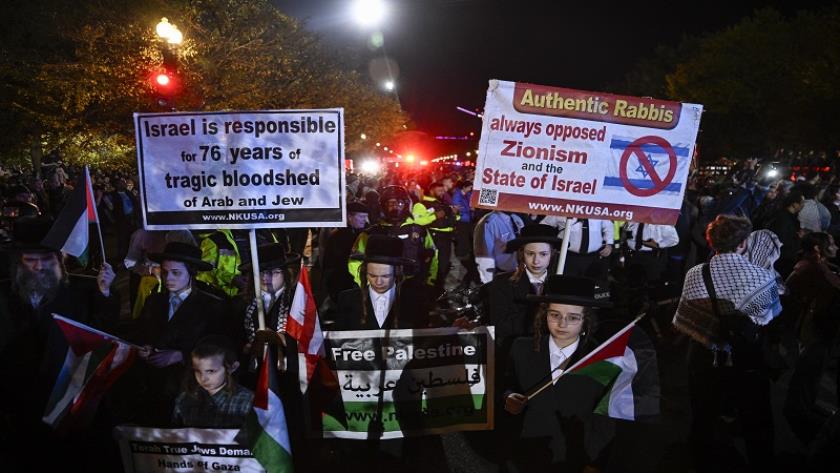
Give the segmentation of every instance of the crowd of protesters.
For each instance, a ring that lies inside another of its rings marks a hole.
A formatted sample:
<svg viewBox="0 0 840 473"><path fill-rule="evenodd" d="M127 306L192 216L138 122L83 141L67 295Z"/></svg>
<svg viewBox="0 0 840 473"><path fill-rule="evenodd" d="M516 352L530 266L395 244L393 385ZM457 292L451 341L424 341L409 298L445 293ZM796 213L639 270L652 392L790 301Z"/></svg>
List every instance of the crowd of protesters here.
<svg viewBox="0 0 840 473"><path fill-rule="evenodd" d="M60 446L48 461L120 461L108 438L113 425L237 428L253 402L257 350L270 341L287 358L298 350L285 329L301 263L310 268L324 331L495 325L498 436L475 438L489 446L484 454L503 471L557 470L568 471L654 471L659 463L662 432L625 423L604 427L592 413L599 389L573 377L562 377L551 394L529 401L525 393L542 380L553 377L601 343L609 321L627 322L645 312L642 326L654 341L682 346L684 351L661 351L659 356L686 356L691 413L689 442L695 471L775 471L775 424L786 423L804 447L803 470L830 460L840 432L836 399L824 399L824 373L837 370L840 279L835 264L840 226L840 180L769 178L765 168L752 161L722 180L692 176L675 226L482 210L470 206L474 173L471 168L430 166L417 173L389 171L381 175L347 174L347 227L258 230L259 294L255 294L247 232L227 230L150 232L142 228L135 175L94 171L92 178L108 261L97 261L98 249L90 249L88 259L67 258L41 242L80 176L80 170L53 166L36 178L24 173L2 175L3 283L0 305L0 367L6 378L0 403L3 455L32 443ZM83 435L67 437L40 422L67 347L51 316L53 312L119 335L141 346L140 361L113 387ZM447 468L440 439L407 439L403 442L380 441L373 452L338 446L339 469L365 462L374 471L434 464L436 469ZM447 317L441 308L453 293L475 292L483 307L481 317ZM287 409L294 450L316 451L304 438L302 413ZM783 413L772 410L771 389L785 375L787 385ZM297 367L287 362L282 381L291 399L297 391ZM570 238L562 277L555 275L563 236ZM323 457L299 455L305 471L317 471ZM743 455L733 446L740 435L745 443ZM18 456L20 472L34 466ZM266 329L258 326L262 307Z"/></svg>

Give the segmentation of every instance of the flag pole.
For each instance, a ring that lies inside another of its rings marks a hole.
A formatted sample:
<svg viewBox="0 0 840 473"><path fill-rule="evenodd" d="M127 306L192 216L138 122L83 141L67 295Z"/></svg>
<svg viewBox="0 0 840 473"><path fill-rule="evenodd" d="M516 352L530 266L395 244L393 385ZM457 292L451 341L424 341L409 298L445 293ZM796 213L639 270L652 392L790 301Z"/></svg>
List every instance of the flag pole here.
<svg viewBox="0 0 840 473"><path fill-rule="evenodd" d="M258 257L258 252L256 238L256 230L252 227L249 231L249 238L251 258L253 278L255 292L256 306L257 304L259 330L266 329L264 308L262 302L260 282L260 273Z"/></svg>
<svg viewBox="0 0 840 473"><path fill-rule="evenodd" d="M626 326L608 339L596 348L587 354L563 372L555 379L550 376L548 381L531 394L527 395L527 399L530 400L544 390L556 382L559 378L572 371L595 355L603 348L625 333L634 326L640 320L647 314L643 313L639 315ZM559 368L559 366L551 371L549 375Z"/></svg>
<svg viewBox="0 0 840 473"><path fill-rule="evenodd" d="M564 217L565 221L560 252L558 265L556 271L556 275L562 275L564 271L569 246L570 228L571 225L569 217Z"/></svg>
<svg viewBox="0 0 840 473"><path fill-rule="evenodd" d="M89 196L94 215L99 239L102 259L103 264L107 262L104 247L105 243L102 235L101 226L98 214L97 204L88 167L86 164L85 169L85 177L86 195L89 188Z"/></svg>

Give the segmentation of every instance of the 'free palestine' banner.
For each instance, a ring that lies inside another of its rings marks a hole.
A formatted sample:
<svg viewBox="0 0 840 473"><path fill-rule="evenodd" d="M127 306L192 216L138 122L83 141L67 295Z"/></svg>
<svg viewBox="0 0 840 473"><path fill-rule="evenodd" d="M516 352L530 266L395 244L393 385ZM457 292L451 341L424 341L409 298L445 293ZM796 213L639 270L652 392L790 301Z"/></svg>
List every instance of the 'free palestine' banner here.
<svg viewBox="0 0 840 473"><path fill-rule="evenodd" d="M450 328L411 330L378 330L335 332L325 332L325 348L328 364L337 379L340 392L331 403L324 408L321 416L323 437L366 439L372 436L387 439L409 436L472 430L493 429L493 403L494 327L482 327L468 332Z"/></svg>
<svg viewBox="0 0 840 473"><path fill-rule="evenodd" d="M297 110L147 114L134 113L142 212L145 228L154 230L187 229L341 226L345 225L345 192L343 132L343 109Z"/></svg>

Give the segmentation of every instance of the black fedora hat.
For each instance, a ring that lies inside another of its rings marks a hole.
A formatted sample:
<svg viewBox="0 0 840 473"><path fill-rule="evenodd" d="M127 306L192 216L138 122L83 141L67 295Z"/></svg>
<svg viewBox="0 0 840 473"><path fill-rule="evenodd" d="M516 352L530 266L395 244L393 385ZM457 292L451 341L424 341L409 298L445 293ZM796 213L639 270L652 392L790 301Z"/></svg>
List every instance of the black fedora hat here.
<svg viewBox="0 0 840 473"><path fill-rule="evenodd" d="M27 252L32 253L57 252L61 250L46 246L42 242L49 232L54 222L52 219L45 217L23 217L14 221L14 225L11 241L3 245L3 251L14 252Z"/></svg>
<svg viewBox="0 0 840 473"><path fill-rule="evenodd" d="M403 242L400 238L384 235L371 235L367 238L364 253L357 253L350 256L351 259L391 265L407 265L414 264L414 260L403 256Z"/></svg>
<svg viewBox="0 0 840 473"><path fill-rule="evenodd" d="M153 253L148 256L153 261L161 263L165 260L178 261L182 262L193 267L198 271L208 271L213 269L213 264L201 260L201 250L195 246L190 244L174 241L176 242L169 242L162 253Z"/></svg>
<svg viewBox="0 0 840 473"><path fill-rule="evenodd" d="M270 243L261 245L257 248L258 262L260 271L264 271L287 267L299 263L301 258L299 254L291 252L286 254L284 243ZM249 270L252 266L250 260L240 265L240 270Z"/></svg>
<svg viewBox="0 0 840 473"><path fill-rule="evenodd" d="M528 301L568 304L599 308L609 308L613 306L610 297L609 291L601 287L592 279L581 277L558 275L548 275L544 283L543 294L539 296L532 294L526 296Z"/></svg>
<svg viewBox="0 0 840 473"><path fill-rule="evenodd" d="M557 237L558 231L555 227L544 224L531 224L523 227L518 237L508 242L505 248L505 253L510 253L514 252L523 246L529 243L547 243L551 245L558 250L563 240Z"/></svg>
<svg viewBox="0 0 840 473"><path fill-rule="evenodd" d="M360 202L350 202L347 206L347 213L370 213L369 208L364 204Z"/></svg>

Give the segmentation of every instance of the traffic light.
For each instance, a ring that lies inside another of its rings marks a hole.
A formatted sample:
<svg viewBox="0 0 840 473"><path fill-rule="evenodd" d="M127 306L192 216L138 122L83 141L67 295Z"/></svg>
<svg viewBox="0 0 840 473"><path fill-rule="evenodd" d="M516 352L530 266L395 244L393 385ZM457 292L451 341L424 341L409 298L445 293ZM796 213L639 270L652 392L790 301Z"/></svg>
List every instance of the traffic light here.
<svg viewBox="0 0 840 473"><path fill-rule="evenodd" d="M169 87L171 83L171 79L167 73L160 73L155 77L155 81L157 85L161 88L165 88Z"/></svg>
<svg viewBox="0 0 840 473"><path fill-rule="evenodd" d="M175 100L179 87L179 82L178 77L175 73L168 69L154 70L149 79L152 89L155 94L155 98L157 105L166 110L174 110L175 106Z"/></svg>

